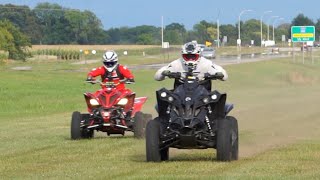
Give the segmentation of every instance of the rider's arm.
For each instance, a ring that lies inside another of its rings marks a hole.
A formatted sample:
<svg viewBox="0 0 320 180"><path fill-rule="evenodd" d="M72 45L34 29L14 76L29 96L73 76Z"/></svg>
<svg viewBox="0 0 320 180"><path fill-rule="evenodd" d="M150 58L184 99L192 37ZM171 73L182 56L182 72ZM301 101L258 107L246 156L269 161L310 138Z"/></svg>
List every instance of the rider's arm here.
<svg viewBox="0 0 320 180"><path fill-rule="evenodd" d="M213 75L218 72L221 72L224 76L221 80L225 81L226 80L228 79L228 75L226 71L220 66L213 63L212 64L208 72L209 74Z"/></svg>
<svg viewBox="0 0 320 180"><path fill-rule="evenodd" d="M126 66L120 65L119 64L119 69L120 73L124 76L123 77L129 80L133 80L131 81L134 82L134 76L131 72Z"/></svg>
<svg viewBox="0 0 320 180"><path fill-rule="evenodd" d="M184 69L182 68L181 61L182 60L178 59L171 62L171 63L166 66L165 66L161 68L155 73L154 78L155 80L160 81L164 80L165 78L165 77L162 73L167 70L167 71L174 72L184 72Z"/></svg>
<svg viewBox="0 0 320 180"><path fill-rule="evenodd" d="M166 77L162 75L162 72L166 70L170 70L168 68L168 66L165 66L161 68L155 73L154 78L155 80L160 81L164 80L165 78Z"/></svg>
<svg viewBox="0 0 320 180"><path fill-rule="evenodd" d="M101 67L95 68L90 71L87 75L88 79L91 78L93 78L97 76L101 75L105 73L105 70L103 66Z"/></svg>

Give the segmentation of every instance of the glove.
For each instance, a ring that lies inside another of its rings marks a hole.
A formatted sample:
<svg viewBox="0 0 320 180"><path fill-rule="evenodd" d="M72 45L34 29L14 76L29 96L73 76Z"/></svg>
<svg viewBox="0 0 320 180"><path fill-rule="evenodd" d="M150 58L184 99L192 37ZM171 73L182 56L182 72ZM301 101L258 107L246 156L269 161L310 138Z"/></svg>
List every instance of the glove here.
<svg viewBox="0 0 320 180"><path fill-rule="evenodd" d="M95 81L93 77L89 76L88 76L86 80L86 81L91 83L92 84L96 84L92 81Z"/></svg>
<svg viewBox="0 0 320 180"><path fill-rule="evenodd" d="M220 80L224 78L224 76L222 72L218 72L214 75L218 78L216 79L220 79Z"/></svg>
<svg viewBox="0 0 320 180"><path fill-rule="evenodd" d="M126 83L131 84L135 82L136 81L132 78L133 79L128 79L127 78Z"/></svg>
<svg viewBox="0 0 320 180"><path fill-rule="evenodd" d="M208 73L204 73L204 79L210 79L211 75Z"/></svg>
<svg viewBox="0 0 320 180"><path fill-rule="evenodd" d="M219 72L217 72L213 75L209 74L210 73L205 73L204 76L205 79L212 80L219 79L223 79L224 76L223 73Z"/></svg>
<svg viewBox="0 0 320 180"><path fill-rule="evenodd" d="M179 72L173 72L172 74L171 72L168 76L169 78L180 79L181 75L181 73Z"/></svg>
<svg viewBox="0 0 320 180"><path fill-rule="evenodd" d="M164 70L161 74L164 76L168 76L171 72L168 70Z"/></svg>

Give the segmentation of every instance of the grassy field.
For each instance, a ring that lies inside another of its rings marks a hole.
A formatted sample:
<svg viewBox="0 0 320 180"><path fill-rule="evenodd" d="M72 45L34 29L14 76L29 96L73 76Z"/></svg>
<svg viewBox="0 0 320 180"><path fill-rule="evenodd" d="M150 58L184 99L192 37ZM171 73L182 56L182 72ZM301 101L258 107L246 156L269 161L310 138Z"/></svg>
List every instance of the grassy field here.
<svg viewBox="0 0 320 180"><path fill-rule="evenodd" d="M77 65L68 62L46 61L32 61L24 63L5 63L0 66L0 108L0 123L0 179L156 179L316 179L320 177L320 110L320 62L318 58L313 65L308 61L303 65L299 63L293 63L291 58L240 64L225 66L229 74L229 80L225 82L214 82L214 87L228 93L228 102L235 103L235 108L230 114L238 118L240 134L240 160L229 163L223 163L215 161L215 150L211 149L203 150L182 150L170 149L170 161L161 163L145 163L145 143L143 139L134 139L131 133L124 136L108 136L102 133L96 133L96 137L92 140L70 141L70 127L71 113L76 110L84 112L86 108L82 92L93 91L100 87L90 85L83 82L92 65L83 64ZM136 84L127 86L136 92L138 96L145 96L149 98L142 111L156 115L154 110L155 100L155 91L161 87L171 87L173 81L169 80L158 82L153 80L154 70L150 69L134 70L136 78ZM19 71L13 69L14 67L31 67L31 70Z"/></svg>

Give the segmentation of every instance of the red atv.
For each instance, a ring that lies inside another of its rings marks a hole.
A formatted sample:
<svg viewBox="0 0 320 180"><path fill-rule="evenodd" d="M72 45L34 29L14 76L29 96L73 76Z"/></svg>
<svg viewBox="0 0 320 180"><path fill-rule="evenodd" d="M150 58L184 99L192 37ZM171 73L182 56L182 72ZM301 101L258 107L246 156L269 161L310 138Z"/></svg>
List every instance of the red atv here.
<svg viewBox="0 0 320 180"><path fill-rule="evenodd" d="M108 82L104 83L99 81L90 81L94 84L99 83L103 87L94 94L88 92L84 94L88 109L88 113L81 113L77 111L73 112L72 116L71 125L71 139L92 138L94 135L94 130L106 132L108 136L111 134L120 134L124 135L126 131L130 131L134 132L134 136L138 138L144 137L144 132L147 121L152 119L151 114L145 114L140 111L143 105L146 101L148 97L141 97L135 98L135 93L128 89L122 89L120 90L116 88L117 85L112 82ZM124 80L119 83L125 83L129 84L131 83Z"/></svg>

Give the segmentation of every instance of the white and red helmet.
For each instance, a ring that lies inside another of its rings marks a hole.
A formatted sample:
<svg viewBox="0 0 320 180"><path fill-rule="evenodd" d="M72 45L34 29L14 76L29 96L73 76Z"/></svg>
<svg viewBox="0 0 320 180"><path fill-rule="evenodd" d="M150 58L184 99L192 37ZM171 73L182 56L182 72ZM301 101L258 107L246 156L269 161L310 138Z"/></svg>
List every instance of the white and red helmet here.
<svg viewBox="0 0 320 180"><path fill-rule="evenodd" d="M188 42L182 46L182 56L184 64L189 68L194 69L195 69L200 59L200 55L201 51L200 47L194 42Z"/></svg>
<svg viewBox="0 0 320 180"><path fill-rule="evenodd" d="M118 56L115 51L111 50L106 51L103 55L103 59L102 61L103 63L105 68L110 72L111 72L117 67L118 63Z"/></svg>

